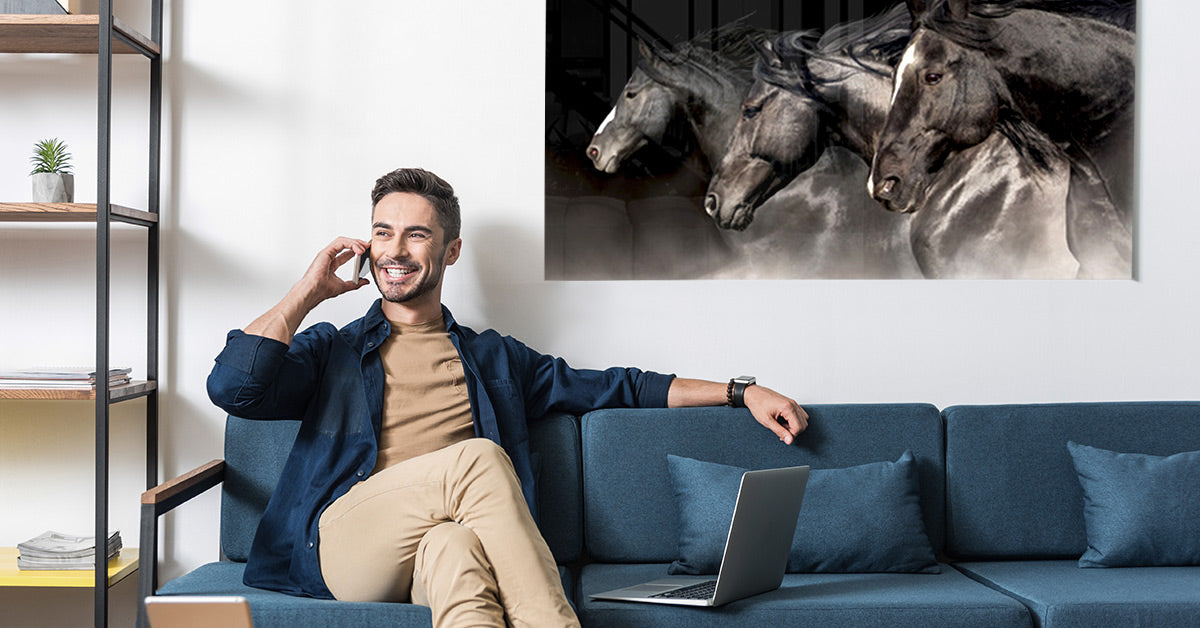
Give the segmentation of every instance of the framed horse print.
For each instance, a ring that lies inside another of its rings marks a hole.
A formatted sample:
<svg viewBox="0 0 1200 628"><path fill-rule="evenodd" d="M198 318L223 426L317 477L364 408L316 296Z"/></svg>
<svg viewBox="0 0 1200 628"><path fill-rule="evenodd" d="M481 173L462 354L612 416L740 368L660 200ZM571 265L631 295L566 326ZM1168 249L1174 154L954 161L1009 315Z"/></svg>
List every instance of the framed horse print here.
<svg viewBox="0 0 1200 628"><path fill-rule="evenodd" d="M1135 2L1119 0L1063 3L1052 0L910 0L905 4L863 0L832 3L790 3L777 0L552 0L547 4L546 191L545 278L550 279L850 278L1131 279L1134 217Z"/></svg>

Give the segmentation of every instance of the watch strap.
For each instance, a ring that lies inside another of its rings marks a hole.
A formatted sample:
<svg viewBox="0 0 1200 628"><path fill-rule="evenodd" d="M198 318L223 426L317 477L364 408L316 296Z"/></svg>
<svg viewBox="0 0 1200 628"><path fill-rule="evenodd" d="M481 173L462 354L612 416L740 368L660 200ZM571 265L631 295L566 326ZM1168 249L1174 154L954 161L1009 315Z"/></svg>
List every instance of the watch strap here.
<svg viewBox="0 0 1200 628"><path fill-rule="evenodd" d="M737 408L745 408L744 397L744 393L747 387L755 384L755 378L745 376L732 379L728 382L726 394L727 400L727 405Z"/></svg>

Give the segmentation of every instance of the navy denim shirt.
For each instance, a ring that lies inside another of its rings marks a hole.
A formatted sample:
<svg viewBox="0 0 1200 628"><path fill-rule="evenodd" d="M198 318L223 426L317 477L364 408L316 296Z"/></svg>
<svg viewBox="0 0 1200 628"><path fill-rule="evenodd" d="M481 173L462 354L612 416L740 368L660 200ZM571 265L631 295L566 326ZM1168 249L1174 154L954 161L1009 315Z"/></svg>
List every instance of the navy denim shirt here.
<svg viewBox="0 0 1200 628"><path fill-rule="evenodd" d="M229 414L249 419L302 419L298 436L253 540L244 579L249 586L332 600L321 574L318 556L318 519L325 508L370 474L376 464L385 378L377 348L391 333L378 299L364 316L339 330L329 323L319 323L296 335L290 345L237 330L230 332L207 382L211 400ZM501 445L511 458L530 509L537 516L536 494L526 422L556 410L578 415L594 409L614 407L664 407L673 376L618 367L602 371L571 369L563 360L540 354L518 341L490 330L479 333L456 323L449 311L442 307L447 329L463 363L477 436L487 438Z"/></svg>

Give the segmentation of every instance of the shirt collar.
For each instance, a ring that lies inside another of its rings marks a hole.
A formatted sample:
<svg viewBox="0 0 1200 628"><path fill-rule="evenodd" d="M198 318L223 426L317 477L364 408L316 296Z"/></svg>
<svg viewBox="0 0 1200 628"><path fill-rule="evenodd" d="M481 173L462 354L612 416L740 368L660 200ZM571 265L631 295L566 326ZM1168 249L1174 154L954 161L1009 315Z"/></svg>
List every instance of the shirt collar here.
<svg viewBox="0 0 1200 628"><path fill-rule="evenodd" d="M368 334L377 333L384 337L390 334L391 326L386 317L382 311L382 297L373 303L364 317L365 328ZM454 334L459 333L458 324L449 309L443 304L441 307L444 321L447 332Z"/></svg>

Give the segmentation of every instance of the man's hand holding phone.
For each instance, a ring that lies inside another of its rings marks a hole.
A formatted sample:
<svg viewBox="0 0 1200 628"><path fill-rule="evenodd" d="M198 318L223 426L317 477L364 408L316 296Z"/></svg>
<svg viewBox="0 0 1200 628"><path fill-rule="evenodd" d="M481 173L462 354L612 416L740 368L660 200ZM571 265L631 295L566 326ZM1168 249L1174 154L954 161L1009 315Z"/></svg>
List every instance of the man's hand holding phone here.
<svg viewBox="0 0 1200 628"><path fill-rule="evenodd" d="M370 268L369 258L365 264L361 262L364 256L368 257L369 242L347 237L339 237L321 250L303 276L276 306L244 328L246 333L259 335L290 343L292 335L296 332L305 315L323 301L360 288L371 283L359 275L363 266ZM356 273L351 280L343 280L336 272L353 258L359 261L354 264Z"/></svg>

